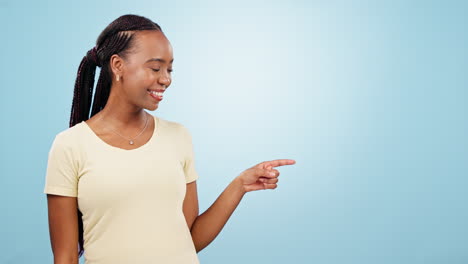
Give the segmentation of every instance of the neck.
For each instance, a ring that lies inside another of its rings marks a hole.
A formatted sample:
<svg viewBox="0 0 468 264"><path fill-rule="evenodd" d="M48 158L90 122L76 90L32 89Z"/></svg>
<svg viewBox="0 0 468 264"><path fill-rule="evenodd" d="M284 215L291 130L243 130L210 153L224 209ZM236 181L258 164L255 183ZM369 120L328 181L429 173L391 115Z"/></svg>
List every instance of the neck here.
<svg viewBox="0 0 468 264"><path fill-rule="evenodd" d="M112 123L115 127L130 126L140 126L148 118L147 113L143 108L138 108L132 107L127 105L126 107L124 103L116 104L109 101L104 108L100 112L100 118L103 118L108 123Z"/></svg>

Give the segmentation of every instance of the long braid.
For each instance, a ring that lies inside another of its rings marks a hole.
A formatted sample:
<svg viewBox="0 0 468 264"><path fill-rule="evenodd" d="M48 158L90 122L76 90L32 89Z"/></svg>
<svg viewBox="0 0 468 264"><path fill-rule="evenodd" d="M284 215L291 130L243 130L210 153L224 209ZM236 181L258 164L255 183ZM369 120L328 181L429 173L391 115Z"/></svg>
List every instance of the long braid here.
<svg viewBox="0 0 468 264"><path fill-rule="evenodd" d="M70 122L69 126L71 127L83 120L86 120L89 113L89 107L91 103L93 84L94 86L94 78L96 69L95 65L87 59L87 56L84 56L79 66L77 76L75 83L74 95L72 105Z"/></svg>
<svg viewBox="0 0 468 264"><path fill-rule="evenodd" d="M156 23L145 17L136 15L129 14L121 16L109 24L101 33L97 39L96 46L87 52L86 56L84 56L78 68L77 77L75 82L73 98L70 117L69 128L83 121L87 120L103 109L106 104L110 94L113 75L109 65L110 57L115 54L125 58L133 46L134 32L144 30L151 30L162 31L161 27ZM83 228L82 214L78 208L78 232L79 236L78 240L79 244L78 253L80 258L84 252ZM96 68L97 66L101 67L100 75L97 84L90 117L90 112Z"/></svg>

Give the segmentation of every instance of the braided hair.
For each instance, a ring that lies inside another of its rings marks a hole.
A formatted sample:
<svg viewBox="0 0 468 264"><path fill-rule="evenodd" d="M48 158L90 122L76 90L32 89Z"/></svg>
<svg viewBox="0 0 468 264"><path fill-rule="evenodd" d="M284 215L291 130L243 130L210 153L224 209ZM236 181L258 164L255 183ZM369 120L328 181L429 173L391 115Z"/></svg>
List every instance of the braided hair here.
<svg viewBox="0 0 468 264"><path fill-rule="evenodd" d="M73 99L69 124L70 127L90 118L104 108L109 97L113 75L109 64L110 58L113 54L117 54L125 59L134 44L134 35L135 31L149 30L162 31L161 27L156 23L142 16L128 14L119 17L108 25L101 33L97 39L96 46L89 50L82 60L79 66L75 83ZM78 208L78 243L79 245L78 252L80 258L84 252L84 247L82 214ZM101 67L101 70L97 85L91 110L91 100L94 84L96 67Z"/></svg>

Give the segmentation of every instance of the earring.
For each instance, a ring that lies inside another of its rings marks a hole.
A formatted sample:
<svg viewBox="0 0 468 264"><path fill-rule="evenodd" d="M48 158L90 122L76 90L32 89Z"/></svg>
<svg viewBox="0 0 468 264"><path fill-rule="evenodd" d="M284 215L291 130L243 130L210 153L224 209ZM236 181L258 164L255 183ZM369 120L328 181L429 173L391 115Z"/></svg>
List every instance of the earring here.
<svg viewBox="0 0 468 264"><path fill-rule="evenodd" d="M119 81L119 75L117 75L116 80Z"/></svg>

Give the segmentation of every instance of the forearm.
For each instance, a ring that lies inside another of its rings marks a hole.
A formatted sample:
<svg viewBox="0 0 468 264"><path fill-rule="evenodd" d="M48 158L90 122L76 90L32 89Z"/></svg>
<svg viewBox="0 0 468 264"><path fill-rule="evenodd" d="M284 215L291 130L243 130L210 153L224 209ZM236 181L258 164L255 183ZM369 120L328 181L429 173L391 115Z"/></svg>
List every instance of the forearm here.
<svg viewBox="0 0 468 264"><path fill-rule="evenodd" d="M77 250L71 251L73 252L60 250L58 253L56 248L55 253L53 250L54 258L54 264L78 264L79 262L78 252Z"/></svg>
<svg viewBox="0 0 468 264"><path fill-rule="evenodd" d="M54 257L54 264L78 264L79 262L79 261L78 257Z"/></svg>
<svg viewBox="0 0 468 264"><path fill-rule="evenodd" d="M220 232L240 202L246 192L244 189L243 185L239 178L235 178L227 187L210 207L203 213L196 218L192 226L191 231L192 238L197 252L199 252L213 241Z"/></svg>

